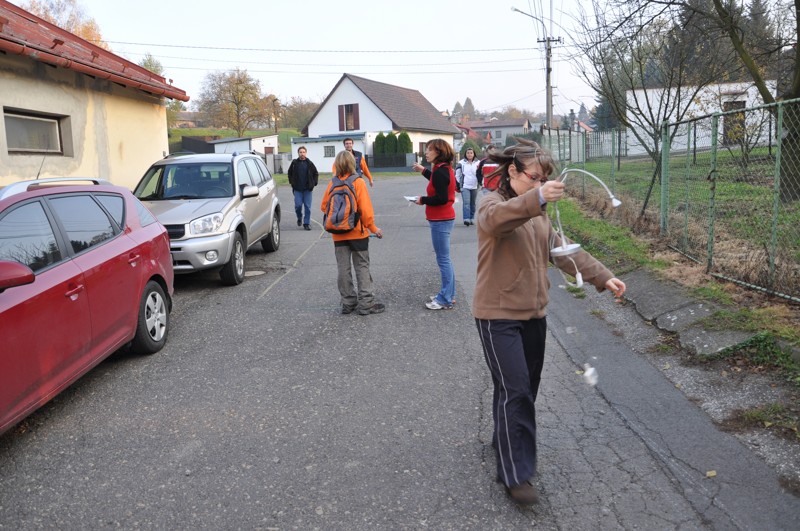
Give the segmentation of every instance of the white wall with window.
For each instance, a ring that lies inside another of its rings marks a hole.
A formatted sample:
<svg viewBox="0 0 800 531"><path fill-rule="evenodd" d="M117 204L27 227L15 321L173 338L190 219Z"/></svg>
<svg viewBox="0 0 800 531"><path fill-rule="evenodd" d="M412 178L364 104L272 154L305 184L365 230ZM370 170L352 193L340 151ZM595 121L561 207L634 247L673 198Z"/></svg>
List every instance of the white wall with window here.
<svg viewBox="0 0 800 531"><path fill-rule="evenodd" d="M683 121L716 113L759 106L764 104L759 92L752 82L711 84L697 91L696 87L681 87L681 95L685 101L693 93L694 97L688 105ZM740 114L727 115L721 120L718 141L725 146L730 139L731 129L738 130L744 125L749 129L755 130L755 144L766 144L775 130L775 126L769 123L770 113L765 110L747 114L747 124L738 122L746 118ZM627 105L631 108L637 108L637 102L650 101L654 108L663 100L675 101L678 96L678 88L673 88L669 93L664 89L642 89L626 92ZM626 138L628 155L642 155L648 152L640 141L633 130L644 131L644 125L641 118L637 118L632 114L630 118L632 126L626 130ZM685 133L686 127L681 127L672 141L672 150L685 150L690 142ZM696 125L700 130L701 137L711 137L710 121L704 121ZM777 94L777 81L769 79L766 83L768 89L773 95ZM678 120L674 109L669 118L670 123ZM650 138L648 133L639 133L644 139Z"/></svg>
<svg viewBox="0 0 800 531"><path fill-rule="evenodd" d="M62 68L41 68L38 63L21 56L0 55L0 168L0 186L21 180L39 177L70 176L98 177L132 188L151 164L168 152L168 137L165 103L160 98L104 80L91 78Z"/></svg>
<svg viewBox="0 0 800 531"><path fill-rule="evenodd" d="M366 147L366 135L362 133L350 134L344 133L340 135L329 135L326 137L308 137L310 138L298 137L292 138L291 145L291 159L297 158L297 151L301 146L306 148L307 152L307 158L311 160L315 165L320 173L326 172L330 173L336 156L340 151L344 150L343 142L345 138L352 138L354 142L354 149L363 153L371 154L372 150L370 145L368 153Z"/></svg>
<svg viewBox="0 0 800 531"><path fill-rule="evenodd" d="M345 78L342 82L330 96L308 127L308 137L314 137L331 133L331 124L337 124L340 134L357 133L368 131L388 131L392 129L391 120L370 100L363 93L351 80Z"/></svg>

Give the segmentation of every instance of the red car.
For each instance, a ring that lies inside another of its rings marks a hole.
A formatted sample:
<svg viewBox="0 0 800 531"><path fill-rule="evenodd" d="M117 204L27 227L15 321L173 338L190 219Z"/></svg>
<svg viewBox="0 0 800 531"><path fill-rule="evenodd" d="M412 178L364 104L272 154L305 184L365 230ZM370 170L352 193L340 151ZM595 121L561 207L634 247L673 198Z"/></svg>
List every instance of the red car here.
<svg viewBox="0 0 800 531"><path fill-rule="evenodd" d="M167 230L128 190L98 179L83 179L84 185L75 179L43 179L16 183L0 189L0 434L7 430L48 401L116 350L129 344L134 352L147 354L159 351L167 341L173 290L173 271Z"/></svg>

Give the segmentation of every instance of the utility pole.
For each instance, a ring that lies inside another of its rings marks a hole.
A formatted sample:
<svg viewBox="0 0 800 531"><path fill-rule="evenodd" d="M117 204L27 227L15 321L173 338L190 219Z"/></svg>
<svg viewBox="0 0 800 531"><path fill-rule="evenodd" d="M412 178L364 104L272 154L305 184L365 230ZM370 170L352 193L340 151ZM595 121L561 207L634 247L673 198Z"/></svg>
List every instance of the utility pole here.
<svg viewBox="0 0 800 531"><path fill-rule="evenodd" d="M556 38L547 36L548 32L544 22L541 18L537 17L513 7L512 6L511 10L522 14L531 18L541 23L545 37L536 41L545 44L546 58L546 126L548 129L552 126L553 118L552 88L551 77L552 68L551 64L552 52L552 42L564 42L560 37Z"/></svg>

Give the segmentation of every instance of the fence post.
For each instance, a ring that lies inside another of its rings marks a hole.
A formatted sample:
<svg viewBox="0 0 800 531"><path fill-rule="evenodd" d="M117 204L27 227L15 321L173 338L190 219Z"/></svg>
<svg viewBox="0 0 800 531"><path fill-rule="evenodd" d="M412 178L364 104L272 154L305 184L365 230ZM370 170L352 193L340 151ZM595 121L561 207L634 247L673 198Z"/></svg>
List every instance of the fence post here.
<svg viewBox="0 0 800 531"><path fill-rule="evenodd" d="M617 149L617 138L616 131L611 130L611 156L610 160L611 162L610 177L612 186L611 187L612 193L616 193L615 186L615 160Z"/></svg>
<svg viewBox="0 0 800 531"><path fill-rule="evenodd" d="M688 240L689 222L689 207L690 203L689 184L689 177L691 173L691 166L692 148L691 144L692 136L692 126L693 122L687 122L687 140L686 163L684 178L684 202L684 219L683 242L682 244L684 252L688 252L689 238Z"/></svg>
<svg viewBox="0 0 800 531"><path fill-rule="evenodd" d="M711 167L709 173L710 188L709 207L709 224L707 248L707 255L706 272L710 272L713 265L714 239L715 219L715 195L716 189L717 167L718 136L719 132L719 114L712 115L711 146Z"/></svg>
<svg viewBox="0 0 800 531"><path fill-rule="evenodd" d="M668 130L669 123L666 119L662 124L661 169L661 205L660 230L661 236L666 235L668 225L669 203L669 174L668 170L669 164L670 140Z"/></svg>
<svg viewBox="0 0 800 531"><path fill-rule="evenodd" d="M769 287L773 288L774 284L775 270L775 258L777 251L777 226L780 207L780 197L781 193L780 188L782 147L784 103L778 102L778 115L776 127L776 157L774 179L773 212L770 249L769 258Z"/></svg>

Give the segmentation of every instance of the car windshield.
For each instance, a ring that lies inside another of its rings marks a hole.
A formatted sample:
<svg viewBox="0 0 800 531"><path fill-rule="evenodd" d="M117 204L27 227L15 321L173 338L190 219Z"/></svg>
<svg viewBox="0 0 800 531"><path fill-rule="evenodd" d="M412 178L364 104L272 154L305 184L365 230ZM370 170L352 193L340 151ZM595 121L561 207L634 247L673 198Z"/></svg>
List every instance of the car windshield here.
<svg viewBox="0 0 800 531"><path fill-rule="evenodd" d="M150 168L135 189L134 195L141 200L171 200L216 198L229 197L233 196L234 190L231 164L221 163L175 163L173 164L157 165Z"/></svg>

